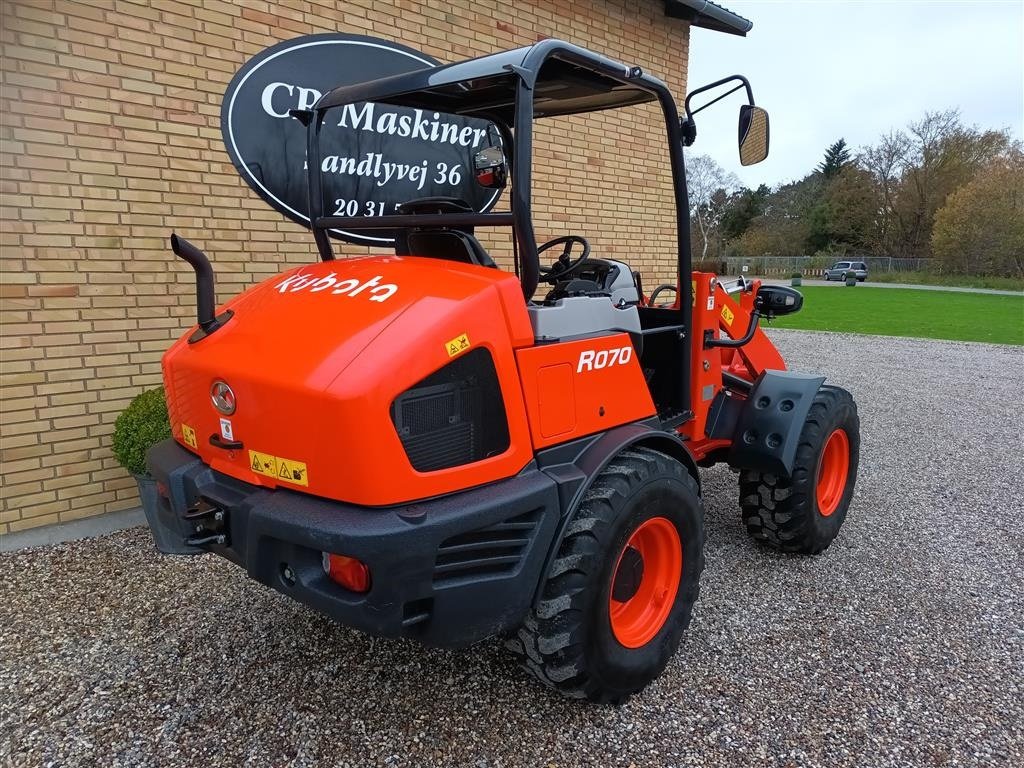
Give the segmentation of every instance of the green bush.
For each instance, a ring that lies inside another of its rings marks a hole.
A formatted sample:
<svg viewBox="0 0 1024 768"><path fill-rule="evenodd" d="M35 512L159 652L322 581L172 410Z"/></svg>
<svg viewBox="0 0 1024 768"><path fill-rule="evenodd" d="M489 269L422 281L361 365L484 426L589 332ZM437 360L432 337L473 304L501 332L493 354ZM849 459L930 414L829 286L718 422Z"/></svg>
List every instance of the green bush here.
<svg viewBox="0 0 1024 768"><path fill-rule="evenodd" d="M789 276L792 278L802 278L803 274L800 272L794 272Z"/></svg>
<svg viewBox="0 0 1024 768"><path fill-rule="evenodd" d="M156 388L137 395L116 420L113 436L113 452L120 465L133 474L146 474L145 453L152 445L171 437L171 432L163 388Z"/></svg>

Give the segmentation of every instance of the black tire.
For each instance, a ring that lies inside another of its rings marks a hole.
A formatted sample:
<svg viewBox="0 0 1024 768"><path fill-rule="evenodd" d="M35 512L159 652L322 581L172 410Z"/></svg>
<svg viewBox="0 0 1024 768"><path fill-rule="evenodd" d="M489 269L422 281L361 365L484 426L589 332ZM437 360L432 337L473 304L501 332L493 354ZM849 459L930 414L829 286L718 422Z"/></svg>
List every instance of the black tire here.
<svg viewBox="0 0 1024 768"><path fill-rule="evenodd" d="M603 703L620 703L659 676L676 650L699 592L699 578L703 568L703 509L696 481L682 464L665 454L646 448L633 447L620 453L596 478L567 527L565 536L542 584L539 601L507 644L526 668L542 682L568 696ZM682 550L681 576L675 599L661 629L644 645L630 649L618 642L612 629L609 606L613 576L627 542L640 525L654 517L668 518L678 533Z"/></svg>
<svg viewBox="0 0 1024 768"><path fill-rule="evenodd" d="M825 550L836 537L845 519L854 490L859 458L859 420L856 405L850 393L840 387L822 386L816 394L800 435L792 477L788 479L748 470L741 471L739 482L742 517L749 535L759 542L786 552L816 554ZM819 509L817 494L818 469L826 441L837 428L845 431L849 444L849 468L842 494L835 510L826 516Z"/></svg>

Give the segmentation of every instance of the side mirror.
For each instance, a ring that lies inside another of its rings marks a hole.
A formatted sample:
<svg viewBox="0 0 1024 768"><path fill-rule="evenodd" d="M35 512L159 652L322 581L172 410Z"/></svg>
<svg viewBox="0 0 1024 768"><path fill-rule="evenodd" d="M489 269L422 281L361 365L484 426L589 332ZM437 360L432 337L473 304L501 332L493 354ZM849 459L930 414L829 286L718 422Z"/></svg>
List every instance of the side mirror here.
<svg viewBox="0 0 1024 768"><path fill-rule="evenodd" d="M740 161L743 166L753 165L762 161L768 156L769 148L769 119L767 111L762 108L748 104L740 106L738 132Z"/></svg>
<svg viewBox="0 0 1024 768"><path fill-rule="evenodd" d="M761 285L754 300L754 309L769 319L775 316L790 314L798 311L802 308L803 298L802 293L787 286Z"/></svg>
<svg viewBox="0 0 1024 768"><path fill-rule="evenodd" d="M490 146L479 151L473 157L473 171L476 182L484 188L501 189L507 185L507 166L503 150L497 146Z"/></svg>

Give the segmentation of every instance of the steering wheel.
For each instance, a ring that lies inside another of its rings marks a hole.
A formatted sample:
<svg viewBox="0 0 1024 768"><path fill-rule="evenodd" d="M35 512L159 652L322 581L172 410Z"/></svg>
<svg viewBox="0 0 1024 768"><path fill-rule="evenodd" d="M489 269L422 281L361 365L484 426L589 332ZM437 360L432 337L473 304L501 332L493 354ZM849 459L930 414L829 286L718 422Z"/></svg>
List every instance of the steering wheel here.
<svg viewBox="0 0 1024 768"><path fill-rule="evenodd" d="M589 257L591 249L589 242L584 237L575 235L567 235L550 240L537 248L538 255L559 244L564 244L563 251L556 262L550 267L540 266L540 273L544 281L553 284L562 279L582 265ZM573 246L577 243L582 244L582 253L575 259L570 258Z"/></svg>

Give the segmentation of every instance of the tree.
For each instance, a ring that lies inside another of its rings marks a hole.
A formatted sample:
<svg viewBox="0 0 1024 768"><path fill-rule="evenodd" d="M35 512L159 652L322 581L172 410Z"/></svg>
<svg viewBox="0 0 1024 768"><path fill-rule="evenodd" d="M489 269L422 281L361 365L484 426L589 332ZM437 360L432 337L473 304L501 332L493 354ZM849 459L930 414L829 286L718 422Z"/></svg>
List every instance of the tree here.
<svg viewBox="0 0 1024 768"><path fill-rule="evenodd" d="M864 166L873 173L881 191L883 203L880 226L885 234L883 248L894 254L922 257L930 255L931 233L935 214L952 192L972 178L985 164L1006 153L1011 146L1009 135L1004 131L986 131L963 125L956 109L943 112L927 113L921 120L909 125L907 131L897 131L885 136L877 147L868 149L863 156Z"/></svg>
<svg viewBox="0 0 1024 768"><path fill-rule="evenodd" d="M752 220L744 233L731 244L737 255L749 258L764 256L794 256L802 254L808 235L808 224L809 214L822 192L822 178L820 174L811 174L802 180L782 185L765 199L762 214Z"/></svg>
<svg viewBox="0 0 1024 768"><path fill-rule="evenodd" d="M708 155L698 155L687 160L686 175L691 221L694 225L694 235L701 249L701 260L706 259L710 241L718 239L718 227L725 211L728 194L739 186L739 182L735 175L725 171Z"/></svg>
<svg viewBox="0 0 1024 768"><path fill-rule="evenodd" d="M866 250L872 243L877 225L880 202L876 186L870 173L852 164L848 164L827 183L820 202L810 211L808 222L808 246L814 251L832 248Z"/></svg>
<svg viewBox="0 0 1024 768"><path fill-rule="evenodd" d="M1020 231L1013 221L1023 218L1019 204L1021 144L1012 140L1008 133L964 125L957 111L930 112L904 129L892 131L854 157L842 138L829 147L822 162L807 177L771 191L740 189L729 195L721 191L704 207L694 211L694 250L698 252L725 239L725 251L746 257L799 255L822 250L854 251L865 254L935 258L945 271L1018 274L1021 268ZM701 215L712 223L701 231ZM718 206L724 195L724 211Z"/></svg>
<svg viewBox="0 0 1024 768"><path fill-rule="evenodd" d="M726 208L721 220L721 234L727 240L733 240L743 235L754 219L763 214L766 202L771 194L771 190L764 183L755 190L743 188L731 195L726 204Z"/></svg>
<svg viewBox="0 0 1024 768"><path fill-rule="evenodd" d="M946 203L936 214L931 244L935 259L945 272L1024 277L1024 153L1015 147L1008 154L989 163L971 180L950 195Z"/></svg>
<svg viewBox="0 0 1024 768"><path fill-rule="evenodd" d="M880 207L878 220L873 240L875 249L878 253L897 253L902 250L897 246L904 228L899 216L897 200L902 172L909 154L910 141L902 131L891 131L882 137L877 146L867 148L859 158L859 163L873 175L880 198Z"/></svg>
<svg viewBox="0 0 1024 768"><path fill-rule="evenodd" d="M824 160L815 168L828 180L835 178L850 161L851 157L850 151L844 139L840 138L827 149L825 153Z"/></svg>

